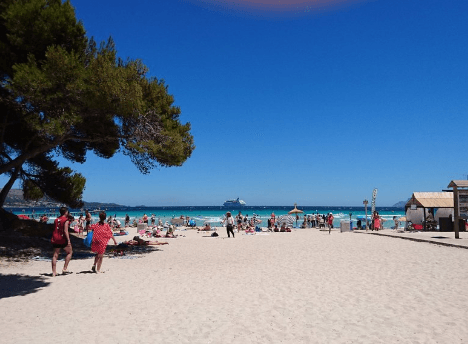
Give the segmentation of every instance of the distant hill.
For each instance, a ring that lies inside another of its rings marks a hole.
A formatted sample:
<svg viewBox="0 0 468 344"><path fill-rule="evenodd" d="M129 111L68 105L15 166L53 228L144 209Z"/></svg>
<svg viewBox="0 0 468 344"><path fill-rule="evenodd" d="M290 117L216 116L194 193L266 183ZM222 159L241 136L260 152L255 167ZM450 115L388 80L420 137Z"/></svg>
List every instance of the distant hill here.
<svg viewBox="0 0 468 344"><path fill-rule="evenodd" d="M111 208L128 207L126 206L113 203L109 203L91 202L86 202L85 200L83 209L90 209L88 210L103 208L103 209L107 208Z"/></svg>
<svg viewBox="0 0 468 344"><path fill-rule="evenodd" d="M57 208L63 205L57 202L46 196L41 199L37 201L30 201L24 200L23 193L22 189L11 189L7 197L5 202L4 207L11 208L22 208L20 207L28 208L30 207ZM125 207L125 206L113 203L88 202L84 201L84 208L87 209L109 208L120 207Z"/></svg>
<svg viewBox="0 0 468 344"><path fill-rule="evenodd" d="M409 199L405 201L401 201L393 205L393 207L398 208L404 208Z"/></svg>

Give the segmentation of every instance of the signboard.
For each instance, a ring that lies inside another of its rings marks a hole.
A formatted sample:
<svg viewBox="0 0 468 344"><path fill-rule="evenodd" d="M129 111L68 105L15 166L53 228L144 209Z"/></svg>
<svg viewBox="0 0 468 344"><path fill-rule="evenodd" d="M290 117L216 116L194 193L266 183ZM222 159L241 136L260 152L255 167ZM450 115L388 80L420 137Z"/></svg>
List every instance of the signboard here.
<svg viewBox="0 0 468 344"><path fill-rule="evenodd" d="M468 190L464 189L460 189L459 191L458 189L459 205L459 216L462 218L468 218Z"/></svg>
<svg viewBox="0 0 468 344"><path fill-rule="evenodd" d="M377 195L377 191L378 191L376 187L373 191L372 198L372 204L371 202L372 209L372 213L376 212L375 211L375 203Z"/></svg>

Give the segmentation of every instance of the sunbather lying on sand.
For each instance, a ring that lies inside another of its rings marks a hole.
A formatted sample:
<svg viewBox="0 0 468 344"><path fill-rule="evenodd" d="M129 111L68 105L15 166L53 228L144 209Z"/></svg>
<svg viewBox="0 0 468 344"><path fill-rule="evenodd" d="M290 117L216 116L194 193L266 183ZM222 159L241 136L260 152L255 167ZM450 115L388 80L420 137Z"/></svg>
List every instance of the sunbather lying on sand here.
<svg viewBox="0 0 468 344"><path fill-rule="evenodd" d="M149 241L144 240L140 238L136 240L131 240L123 242L125 244L134 246L138 246L155 245L163 245L168 244L167 242Z"/></svg>
<svg viewBox="0 0 468 344"><path fill-rule="evenodd" d="M197 228L199 232L200 231L211 231L211 225L208 223L206 223L204 227L200 229L201 228Z"/></svg>

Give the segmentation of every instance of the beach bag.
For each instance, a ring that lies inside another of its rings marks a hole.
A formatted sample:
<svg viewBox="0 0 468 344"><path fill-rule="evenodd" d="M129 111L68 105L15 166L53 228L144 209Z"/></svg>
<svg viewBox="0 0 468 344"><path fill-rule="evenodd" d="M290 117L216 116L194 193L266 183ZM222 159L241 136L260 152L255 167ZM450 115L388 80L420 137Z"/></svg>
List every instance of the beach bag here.
<svg viewBox="0 0 468 344"><path fill-rule="evenodd" d="M211 235L211 237L218 237L219 235L215 232L214 231Z"/></svg>
<svg viewBox="0 0 468 344"><path fill-rule="evenodd" d="M92 243L93 235L93 231L90 231L87 235L83 242L85 246L89 247L90 248Z"/></svg>

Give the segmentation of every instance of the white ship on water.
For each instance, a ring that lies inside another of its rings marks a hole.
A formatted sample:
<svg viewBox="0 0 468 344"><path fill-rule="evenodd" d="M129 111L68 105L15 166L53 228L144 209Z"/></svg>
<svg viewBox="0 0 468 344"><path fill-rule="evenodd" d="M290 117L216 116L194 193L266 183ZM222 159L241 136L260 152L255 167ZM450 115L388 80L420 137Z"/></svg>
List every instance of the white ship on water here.
<svg viewBox="0 0 468 344"><path fill-rule="evenodd" d="M238 198L237 199L233 200L235 199L225 201L223 205L224 207L233 208L241 208L245 206L247 204L243 201Z"/></svg>

